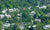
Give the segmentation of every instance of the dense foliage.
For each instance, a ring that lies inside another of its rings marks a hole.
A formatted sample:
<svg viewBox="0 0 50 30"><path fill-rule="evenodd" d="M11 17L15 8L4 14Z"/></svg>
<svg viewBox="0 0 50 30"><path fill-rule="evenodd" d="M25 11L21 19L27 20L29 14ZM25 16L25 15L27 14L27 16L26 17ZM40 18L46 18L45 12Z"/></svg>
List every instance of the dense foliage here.
<svg viewBox="0 0 50 30"><path fill-rule="evenodd" d="M39 23L39 22L36 23L37 26L37 29L36 30L38 29L38 30L43 30L43 28L42 27L43 25L50 24L50 16L49 17L48 16L45 16L47 13L50 13L50 5L47 5L50 4L50 0L0 0L0 14L2 14L2 10L7 8L7 9L11 9L11 8L18 8L20 11L18 12L17 10L16 12L11 12L11 13L7 12L9 14L13 17L9 19L5 17L3 19L0 19L0 24L1 24L0 26L8 20L10 23L16 23L16 28L15 28L16 30L20 30L20 29L18 29L18 27L19 25L18 25L20 23L23 22L23 23L28 23L28 22L32 23L32 19L34 22L35 18L37 18L37 17L40 18L42 22ZM35 11L36 12L35 17L30 17L29 14L31 11ZM46 9L40 9L36 7L38 5L42 6L42 5L46 5L47 7ZM18 13L24 13L22 14L22 19L19 20L17 17L19 16L17 15ZM29 9L27 9L27 7L31 6L32 8L30 10ZM26 9L25 10L23 10L24 7L26 7ZM27 27L28 25L26 25L26 30L27 30ZM39 14L38 13L40 13L40 17L39 17ZM34 23L33 25L35 25ZM1 21L3 21L1 22ZM4 22L2 23L2 22ZM40 24L40 23L42 23ZM32 25L32 24L31 24ZM43 25L42 24L43 24ZM40 27L39 27L40 26ZM10 28L9 28L10 29ZM12 29L12 28L11 29Z"/></svg>

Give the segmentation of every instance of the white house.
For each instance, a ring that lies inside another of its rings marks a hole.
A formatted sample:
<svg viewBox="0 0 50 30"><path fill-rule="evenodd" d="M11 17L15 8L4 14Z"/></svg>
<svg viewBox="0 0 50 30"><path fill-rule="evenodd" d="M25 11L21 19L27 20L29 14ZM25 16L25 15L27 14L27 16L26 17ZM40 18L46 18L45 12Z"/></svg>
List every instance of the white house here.
<svg viewBox="0 0 50 30"><path fill-rule="evenodd" d="M19 26L20 29L24 29L25 27L23 23L22 22Z"/></svg>
<svg viewBox="0 0 50 30"><path fill-rule="evenodd" d="M44 4L44 6L39 7L40 10L42 8L46 9L47 8Z"/></svg>
<svg viewBox="0 0 50 30"><path fill-rule="evenodd" d="M2 30L4 30L4 26L2 26Z"/></svg>
<svg viewBox="0 0 50 30"><path fill-rule="evenodd" d="M31 28L31 26L28 26L28 28Z"/></svg>
<svg viewBox="0 0 50 30"><path fill-rule="evenodd" d="M49 17L50 15L50 13L48 13L45 15Z"/></svg>
<svg viewBox="0 0 50 30"><path fill-rule="evenodd" d="M7 9L5 9L1 12L4 13L8 12L7 11Z"/></svg>
<svg viewBox="0 0 50 30"><path fill-rule="evenodd" d="M39 5L35 6L38 7L39 7Z"/></svg>
<svg viewBox="0 0 50 30"><path fill-rule="evenodd" d="M20 16L22 15L18 14L16 15Z"/></svg>
<svg viewBox="0 0 50 30"><path fill-rule="evenodd" d="M7 10L9 10L9 12L18 11L20 10L17 8L13 8L11 9L5 9L1 12L3 13L7 13Z"/></svg>
<svg viewBox="0 0 50 30"><path fill-rule="evenodd" d="M31 11L33 12L30 12L30 16L32 16L36 14L35 11Z"/></svg>
<svg viewBox="0 0 50 30"><path fill-rule="evenodd" d="M9 12L13 12L15 10L13 9L9 9Z"/></svg>
<svg viewBox="0 0 50 30"><path fill-rule="evenodd" d="M10 25L10 24L7 20L6 23L4 25L6 28L11 26Z"/></svg>
<svg viewBox="0 0 50 30"><path fill-rule="evenodd" d="M39 5L37 6L35 7L38 7L40 9L44 8L45 9L48 7L44 5L40 7Z"/></svg>
<svg viewBox="0 0 50 30"><path fill-rule="evenodd" d="M0 17L1 19L5 17L4 16L3 14L0 14Z"/></svg>
<svg viewBox="0 0 50 30"><path fill-rule="evenodd" d="M33 27L33 30L37 29L36 28L36 25L31 26Z"/></svg>
<svg viewBox="0 0 50 30"><path fill-rule="evenodd" d="M7 14L4 15L8 18L11 18L11 15Z"/></svg>
<svg viewBox="0 0 50 30"><path fill-rule="evenodd" d="M10 24L13 25L15 25L15 23Z"/></svg>
<svg viewBox="0 0 50 30"><path fill-rule="evenodd" d="M31 14L35 14L35 11L32 11Z"/></svg>
<svg viewBox="0 0 50 30"><path fill-rule="evenodd" d="M50 13L47 14L50 15Z"/></svg>
<svg viewBox="0 0 50 30"><path fill-rule="evenodd" d="M46 25L42 28L46 29L50 29L50 25Z"/></svg>
<svg viewBox="0 0 50 30"><path fill-rule="evenodd" d="M35 19L35 21L41 22L41 19Z"/></svg>
<svg viewBox="0 0 50 30"><path fill-rule="evenodd" d="M48 5L50 5L49 3Z"/></svg>
<svg viewBox="0 0 50 30"><path fill-rule="evenodd" d="M31 26L34 27L36 27L36 25Z"/></svg>
<svg viewBox="0 0 50 30"><path fill-rule="evenodd" d="M18 8L14 8L15 11L19 11L19 9Z"/></svg>
<svg viewBox="0 0 50 30"><path fill-rule="evenodd" d="M22 13L18 14L17 13L18 17L17 18L21 20L22 18Z"/></svg>
<svg viewBox="0 0 50 30"><path fill-rule="evenodd" d="M29 9L33 8L31 7L31 6L27 8Z"/></svg>
<svg viewBox="0 0 50 30"><path fill-rule="evenodd" d="M12 8L14 9L9 9L9 12L18 11L20 10L17 8Z"/></svg>

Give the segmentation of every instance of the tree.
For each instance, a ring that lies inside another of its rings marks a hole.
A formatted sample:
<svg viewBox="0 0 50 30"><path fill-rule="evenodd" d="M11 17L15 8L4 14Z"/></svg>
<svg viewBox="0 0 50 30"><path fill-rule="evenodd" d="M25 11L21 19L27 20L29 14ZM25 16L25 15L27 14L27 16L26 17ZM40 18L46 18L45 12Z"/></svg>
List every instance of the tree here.
<svg viewBox="0 0 50 30"><path fill-rule="evenodd" d="M43 24L41 23L37 23L36 30L45 30L43 28Z"/></svg>
<svg viewBox="0 0 50 30"><path fill-rule="evenodd" d="M2 30L3 23L4 22L0 21L0 30Z"/></svg>

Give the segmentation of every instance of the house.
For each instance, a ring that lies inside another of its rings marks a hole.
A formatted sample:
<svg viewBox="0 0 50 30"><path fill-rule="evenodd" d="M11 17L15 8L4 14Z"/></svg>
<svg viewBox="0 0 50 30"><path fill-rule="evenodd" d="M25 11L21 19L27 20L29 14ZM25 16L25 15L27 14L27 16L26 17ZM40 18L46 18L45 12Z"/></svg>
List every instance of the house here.
<svg viewBox="0 0 50 30"><path fill-rule="evenodd" d="M32 16L32 17L36 14L35 11L31 11L33 12L30 12L30 16Z"/></svg>
<svg viewBox="0 0 50 30"><path fill-rule="evenodd" d="M13 9L9 9L9 12L13 12L15 10Z"/></svg>
<svg viewBox="0 0 50 30"><path fill-rule="evenodd" d="M10 24L12 25L13 29L14 30L15 30L15 23Z"/></svg>
<svg viewBox="0 0 50 30"><path fill-rule="evenodd" d="M17 18L21 20L22 18L22 13L18 14L17 13L18 17Z"/></svg>
<svg viewBox="0 0 50 30"><path fill-rule="evenodd" d="M9 9L9 12L18 11L20 10L17 8L12 8L14 9Z"/></svg>
<svg viewBox="0 0 50 30"><path fill-rule="evenodd" d="M20 11L19 10L18 8L12 8L14 9L5 9L1 12L3 13L7 13L7 10L10 12L16 11Z"/></svg>
<svg viewBox="0 0 50 30"><path fill-rule="evenodd" d="M20 29L24 29L25 27L23 23L22 22L19 26Z"/></svg>
<svg viewBox="0 0 50 30"><path fill-rule="evenodd" d="M36 25L31 26L34 27L36 27Z"/></svg>
<svg viewBox="0 0 50 30"><path fill-rule="evenodd" d="M49 3L48 5L50 5Z"/></svg>
<svg viewBox="0 0 50 30"><path fill-rule="evenodd" d="M29 25L32 23L28 22L28 26Z"/></svg>
<svg viewBox="0 0 50 30"><path fill-rule="evenodd" d="M50 15L50 13L47 14Z"/></svg>
<svg viewBox="0 0 50 30"><path fill-rule="evenodd" d="M1 12L4 13L8 12L7 11L7 9L5 9Z"/></svg>
<svg viewBox="0 0 50 30"><path fill-rule="evenodd" d="M19 9L18 8L14 8L14 11L19 11Z"/></svg>
<svg viewBox="0 0 50 30"><path fill-rule="evenodd" d="M38 7L39 7L39 5L35 6Z"/></svg>
<svg viewBox="0 0 50 30"><path fill-rule="evenodd" d="M10 24L13 25L15 25L15 23Z"/></svg>
<svg viewBox="0 0 50 30"><path fill-rule="evenodd" d="M50 29L50 25L46 25L42 27L45 29Z"/></svg>
<svg viewBox="0 0 50 30"><path fill-rule="evenodd" d="M4 15L8 18L11 18L11 15L7 14Z"/></svg>
<svg viewBox="0 0 50 30"><path fill-rule="evenodd" d="M28 25L28 23L24 23L24 25Z"/></svg>
<svg viewBox="0 0 50 30"><path fill-rule="evenodd" d="M5 17L4 16L3 14L0 14L0 17L1 19Z"/></svg>
<svg viewBox="0 0 50 30"><path fill-rule="evenodd" d="M35 19L35 21L41 22L41 19Z"/></svg>
<svg viewBox="0 0 50 30"><path fill-rule="evenodd" d="M38 7L40 9L44 8L45 9L48 7L44 5L40 7L39 5L37 6L35 7Z"/></svg>
<svg viewBox="0 0 50 30"><path fill-rule="evenodd" d="M32 19L32 25L34 21Z"/></svg>
<svg viewBox="0 0 50 30"><path fill-rule="evenodd" d="M50 5L49 3L48 5Z"/></svg>
<svg viewBox="0 0 50 30"><path fill-rule="evenodd" d="M36 25L31 26L33 27L33 30L37 29L36 28Z"/></svg>
<svg viewBox="0 0 50 30"><path fill-rule="evenodd" d="M22 15L18 14L16 15L20 16Z"/></svg>
<svg viewBox="0 0 50 30"><path fill-rule="evenodd" d="M4 30L4 26L2 26L2 30Z"/></svg>
<svg viewBox="0 0 50 30"><path fill-rule="evenodd" d="M32 30L32 27L30 26L28 26L28 30Z"/></svg>
<svg viewBox="0 0 50 30"><path fill-rule="evenodd" d="M45 15L49 17L50 15L50 13L48 13Z"/></svg>
<svg viewBox="0 0 50 30"><path fill-rule="evenodd" d="M31 28L31 26L28 26L28 28Z"/></svg>
<svg viewBox="0 0 50 30"><path fill-rule="evenodd" d="M27 9L25 8L24 6L23 10Z"/></svg>
<svg viewBox="0 0 50 30"><path fill-rule="evenodd" d="M35 30L36 29L36 25L32 25L34 26L28 26L28 30Z"/></svg>
<svg viewBox="0 0 50 30"><path fill-rule="evenodd" d="M27 8L29 9L33 8L31 7L31 6Z"/></svg>
<svg viewBox="0 0 50 30"><path fill-rule="evenodd" d="M44 6L39 7L40 10L42 8L46 9L47 8L44 4Z"/></svg>
<svg viewBox="0 0 50 30"><path fill-rule="evenodd" d="M11 26L10 25L10 24L7 20L6 23L4 25L6 28Z"/></svg>

